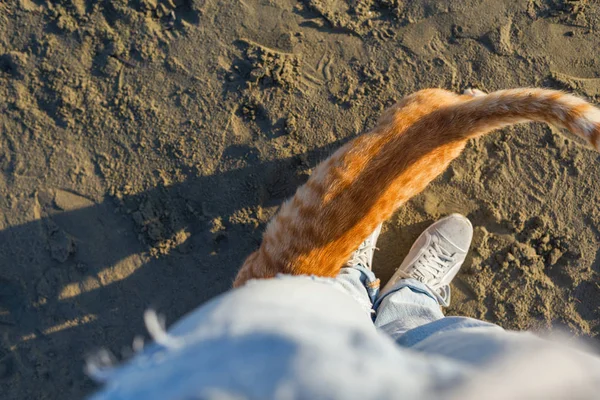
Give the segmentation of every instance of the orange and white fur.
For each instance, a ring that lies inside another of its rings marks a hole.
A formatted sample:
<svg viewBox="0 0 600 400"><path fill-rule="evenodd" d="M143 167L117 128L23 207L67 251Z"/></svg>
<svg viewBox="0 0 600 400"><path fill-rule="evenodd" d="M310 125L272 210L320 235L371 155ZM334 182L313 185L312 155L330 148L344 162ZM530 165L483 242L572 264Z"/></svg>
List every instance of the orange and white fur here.
<svg viewBox="0 0 600 400"><path fill-rule="evenodd" d="M310 179L298 189L294 197L284 203L277 214L268 225L260 248L246 259L234 282L234 287L242 286L248 279L273 277L279 273L297 275L335 276L361 242L383 221L389 218L399 207L421 191L448 167L449 163L460 155L468 139L475 138L496 129L513 124L531 121L545 122L564 128L585 139L600 152L600 110L582 99L558 91L526 88L499 91L488 94L475 90L468 90L462 95L439 89L423 90L406 97L386 112L372 131L356 138L339 149L329 158L316 167Z"/></svg>

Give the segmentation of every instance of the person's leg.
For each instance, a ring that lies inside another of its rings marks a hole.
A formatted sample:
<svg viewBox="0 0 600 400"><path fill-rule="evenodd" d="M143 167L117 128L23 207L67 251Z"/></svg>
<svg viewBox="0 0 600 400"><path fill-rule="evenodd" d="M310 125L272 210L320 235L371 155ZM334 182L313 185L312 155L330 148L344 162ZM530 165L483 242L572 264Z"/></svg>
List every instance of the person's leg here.
<svg viewBox="0 0 600 400"><path fill-rule="evenodd" d="M436 398L479 399L482 393L492 393L494 399L567 398L581 386L596 383L591 393L598 394L600 363L598 359L565 351L554 357L556 346L524 334L502 332L488 333L475 328L439 333L421 341L409 350L401 348L374 327L370 318L352 298L338 289L334 279L302 276L280 276L274 279L254 281L211 300L186 316L165 332L157 319L146 319L150 334L156 340L123 365L111 368L103 365L104 359L88 364L88 373L105 384L92 400L226 398L363 399L429 399ZM552 396L537 396L542 388ZM590 395L570 397L595 398ZM518 359L504 359L508 355Z"/></svg>
<svg viewBox="0 0 600 400"><path fill-rule="evenodd" d="M487 323L469 318L457 317L444 318L441 307L450 304L450 283L464 262L472 237L472 227L467 218L457 214L453 214L436 222L424 231L416 241L404 261L382 291L374 305L377 315L375 322L376 327L390 335L399 345L409 346L437 332L453 328L472 326L495 326Z"/></svg>
<svg viewBox="0 0 600 400"><path fill-rule="evenodd" d="M353 297L360 305L363 310L370 315L373 313L373 304L379 292L379 287L380 281L375 276L371 269L373 256L377 240L380 234L382 225L379 225L371 235L365 239L365 240L353 254L346 264L335 279L336 284Z"/></svg>
<svg viewBox="0 0 600 400"><path fill-rule="evenodd" d="M419 327L444 318L442 311L436 297L431 294L428 287L415 279L403 279L386 294L378 299L375 304L376 315L375 326L396 340L411 329Z"/></svg>
<svg viewBox="0 0 600 400"><path fill-rule="evenodd" d="M147 322L148 329L155 342L144 347L142 351L124 365L113 368L105 366L102 359L92 361L87 367L88 374L107 385L92 399L130 399L253 398L257 399L294 398L351 398L356 391L364 398L378 387L363 386L358 369L351 366L359 364L366 352L369 357L383 359L386 354L394 351L392 343L383 339L373 326L371 318L332 278L280 275L273 279L248 281L243 287L228 292L199 307L177 322L165 332L155 318ZM349 379L357 383L351 388L347 385L331 385L331 376L338 380Z"/></svg>
<svg viewBox="0 0 600 400"><path fill-rule="evenodd" d="M338 276L334 278L335 283L358 302L363 310L370 315L373 314L373 302L378 294L379 286L379 281L371 270L361 264L355 266L342 268Z"/></svg>

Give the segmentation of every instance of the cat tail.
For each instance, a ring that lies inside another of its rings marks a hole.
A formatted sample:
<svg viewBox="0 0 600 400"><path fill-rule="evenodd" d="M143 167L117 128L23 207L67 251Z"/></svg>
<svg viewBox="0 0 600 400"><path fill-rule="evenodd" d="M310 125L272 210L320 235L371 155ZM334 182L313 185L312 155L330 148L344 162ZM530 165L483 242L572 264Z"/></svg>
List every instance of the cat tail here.
<svg viewBox="0 0 600 400"><path fill-rule="evenodd" d="M580 98L560 91L544 89L528 88L495 91L489 94L477 95L468 101L456 104L441 110L444 119L451 118L443 124L449 126L456 136L467 139L477 137L493 130L513 124L532 121L548 123L566 129L590 143L596 150L600 152L600 109Z"/></svg>

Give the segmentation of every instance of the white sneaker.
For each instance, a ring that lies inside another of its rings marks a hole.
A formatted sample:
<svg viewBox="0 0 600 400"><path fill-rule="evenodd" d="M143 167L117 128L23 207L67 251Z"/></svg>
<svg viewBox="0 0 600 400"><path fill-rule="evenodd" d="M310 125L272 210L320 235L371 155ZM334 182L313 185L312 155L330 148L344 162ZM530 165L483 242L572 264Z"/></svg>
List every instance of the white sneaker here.
<svg viewBox="0 0 600 400"><path fill-rule="evenodd" d="M407 256L381 292L384 293L391 289L393 285L402 279L410 278L415 279L427 285L436 296L440 305L447 307L450 302L450 283L458 272L466 257L473 235L473 229L469 219L459 214L451 214L428 227L418 238L411 248Z"/></svg>
<svg viewBox="0 0 600 400"><path fill-rule="evenodd" d="M376 249L376 243L379 236L382 228L382 224L379 224L375 230L363 241L357 250L353 254L346 264L347 267L354 267L359 264L362 265L370 270L372 269L372 261L374 253Z"/></svg>

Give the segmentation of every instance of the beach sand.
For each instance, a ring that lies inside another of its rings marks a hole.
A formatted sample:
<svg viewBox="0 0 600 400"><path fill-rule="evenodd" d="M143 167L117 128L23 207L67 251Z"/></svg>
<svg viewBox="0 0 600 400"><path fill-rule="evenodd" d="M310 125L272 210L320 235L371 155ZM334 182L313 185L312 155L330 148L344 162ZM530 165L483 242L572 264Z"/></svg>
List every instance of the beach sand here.
<svg viewBox="0 0 600 400"><path fill-rule="evenodd" d="M307 179L315 165L343 143L371 128L382 111L405 95L424 88L439 87L459 92L471 86L485 91L526 86L560 88L600 103L600 4L590 1L516 0L303 0L14 0L0 3L0 392L5 399L79 399L97 387L83 372L85 356L105 346L120 359L128 358L135 335L144 335L142 312L150 306L166 316L167 324L228 289L244 258L258 246L263 228L280 203ZM508 329L566 329L571 335L598 338L600 333L600 166L600 156L571 135L540 123L508 128L473 142L442 176L385 224L373 270L387 281L423 228L440 217L456 211L468 215L476 230L470 255L455 282L449 315L464 315L492 321Z"/></svg>

